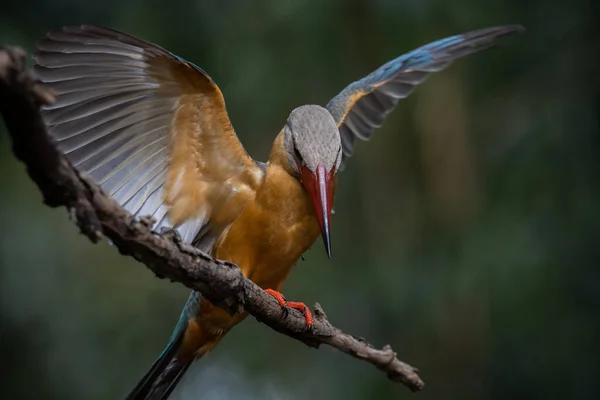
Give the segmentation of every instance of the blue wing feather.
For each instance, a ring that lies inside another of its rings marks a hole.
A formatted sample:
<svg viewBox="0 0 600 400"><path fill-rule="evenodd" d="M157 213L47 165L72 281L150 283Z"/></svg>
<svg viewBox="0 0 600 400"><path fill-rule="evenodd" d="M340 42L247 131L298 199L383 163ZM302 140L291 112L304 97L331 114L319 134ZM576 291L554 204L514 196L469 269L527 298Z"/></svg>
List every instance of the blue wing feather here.
<svg viewBox="0 0 600 400"><path fill-rule="evenodd" d="M329 102L326 106L336 121L340 130L344 159L352 155L356 138L369 141L375 128L380 127L385 118L395 107L399 100L408 96L416 86L424 82L430 73L440 71L446 68L456 59L491 47L497 38L523 31L523 27L516 25L487 28L449 37L435 41L391 60L367 76L350 84Z"/></svg>

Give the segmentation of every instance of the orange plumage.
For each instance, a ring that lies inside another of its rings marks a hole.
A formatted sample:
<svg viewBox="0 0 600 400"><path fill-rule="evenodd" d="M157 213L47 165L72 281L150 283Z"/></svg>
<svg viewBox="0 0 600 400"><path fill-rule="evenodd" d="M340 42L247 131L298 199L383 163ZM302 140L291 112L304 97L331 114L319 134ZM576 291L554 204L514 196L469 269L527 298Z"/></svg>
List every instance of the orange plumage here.
<svg viewBox="0 0 600 400"><path fill-rule="evenodd" d="M150 215L156 219L155 229L174 228L187 241L217 258L236 263L245 275L273 295L282 306L304 310L308 326L312 321L309 311L302 303L287 303L279 292L295 263L321 234L327 251L330 256L330 224L336 173L353 151L356 139L368 140L395 106L431 73L446 68L454 59L488 48L496 38L521 31L519 26L494 27L454 36L434 42L392 60L364 78L349 85L324 107L309 105L299 107L291 112L283 129L275 139L268 163L255 162L244 150L229 120L221 90L203 70L154 44L107 28L83 25L54 30L39 42L34 71L40 80L48 84L59 95L57 103L46 108L44 115L50 133L75 167L88 173L135 217ZM245 312L232 316L193 292L187 302L169 344L128 398L133 399L166 399L193 360L209 352L232 327L245 318Z"/></svg>
<svg viewBox="0 0 600 400"><path fill-rule="evenodd" d="M275 147L283 145L281 140L276 140L269 164L263 182L257 189L255 198L249 202L234 223L218 239L211 254L216 258L233 262L240 267L244 275L264 289L268 288L280 291L292 268L300 257L314 242L320 234L320 229L309 197L299 181L289 174L281 164L277 154L281 151ZM233 316L204 300L199 310L190 323L198 332L193 334L197 339L193 345L185 349L185 353L193 349L197 358L209 352L230 329L245 318L247 314L243 313ZM280 202L281 197L288 200Z"/></svg>

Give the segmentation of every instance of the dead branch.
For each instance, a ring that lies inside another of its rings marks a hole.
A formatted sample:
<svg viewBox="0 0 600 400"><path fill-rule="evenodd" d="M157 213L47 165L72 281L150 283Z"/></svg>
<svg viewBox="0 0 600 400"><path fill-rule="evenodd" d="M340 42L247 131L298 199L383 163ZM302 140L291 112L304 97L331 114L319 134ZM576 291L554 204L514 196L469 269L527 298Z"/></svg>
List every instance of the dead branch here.
<svg viewBox="0 0 600 400"><path fill-rule="evenodd" d="M378 350L365 341L345 333L331 325L319 304L315 304L315 324L312 330L305 330L305 319L299 311L291 310L286 316L276 301L243 275L238 267L231 263L213 259L195 248L178 240L173 233L159 234L150 230L148 221L136 220L87 176L78 172L56 148L48 134L39 109L40 105L54 102L54 95L34 80L25 68L26 52L17 48L0 48L0 110L12 139L13 151L16 157L24 163L31 178L38 186L47 205L51 207L65 206L83 234L95 243L104 235L112 241L122 254L131 256L145 265L158 276L180 283L203 294L207 299L232 313L244 310L277 331L315 348L322 344L326 344L354 357L368 362L385 372L392 381L402 383L415 392L422 389L424 385L415 368L399 360L389 344Z"/></svg>

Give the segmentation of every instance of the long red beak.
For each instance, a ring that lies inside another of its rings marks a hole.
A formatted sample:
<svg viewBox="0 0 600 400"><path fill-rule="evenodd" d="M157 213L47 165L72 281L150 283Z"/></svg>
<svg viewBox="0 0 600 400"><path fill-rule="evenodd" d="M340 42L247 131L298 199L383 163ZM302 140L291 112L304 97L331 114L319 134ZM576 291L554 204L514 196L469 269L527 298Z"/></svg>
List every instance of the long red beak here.
<svg viewBox="0 0 600 400"><path fill-rule="evenodd" d="M315 173L305 166L301 166L302 181L305 188L311 197L317 218L319 222L323 239L328 257L331 258L330 224L333 199L333 183L334 169L328 172L323 164L319 163Z"/></svg>

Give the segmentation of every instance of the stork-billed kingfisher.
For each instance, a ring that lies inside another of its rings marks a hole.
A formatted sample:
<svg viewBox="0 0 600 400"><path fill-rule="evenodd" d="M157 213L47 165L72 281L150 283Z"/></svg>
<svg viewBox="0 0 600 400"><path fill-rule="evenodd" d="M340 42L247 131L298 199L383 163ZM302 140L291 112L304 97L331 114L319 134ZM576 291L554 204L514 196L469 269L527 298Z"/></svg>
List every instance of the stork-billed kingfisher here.
<svg viewBox="0 0 600 400"><path fill-rule="evenodd" d="M483 29L435 41L392 60L365 77L347 86L325 106L303 105L293 110L273 143L268 161L264 163L252 159L243 148L230 122L221 90L204 70L156 45L121 32L98 26L83 25L65 27L50 32L38 43L34 71L37 77L59 95L56 103L44 108L44 116L50 135L75 167L89 174L117 201L136 217L151 215L155 221L154 229L175 228L184 239L216 258L236 263L245 275L276 298L282 307L297 308L303 312L308 326L312 325L312 314L303 303L287 302L280 291L292 267L318 237L322 236L329 257L331 253L330 235L331 217L337 174L353 151L356 139L368 140L400 100L408 96L430 73L443 70L456 59L492 46L497 38L523 31L521 26L502 26ZM245 312L232 315L213 305L198 292L191 292L168 345L127 399L166 399L192 362L212 350L230 329L246 317Z"/></svg>

